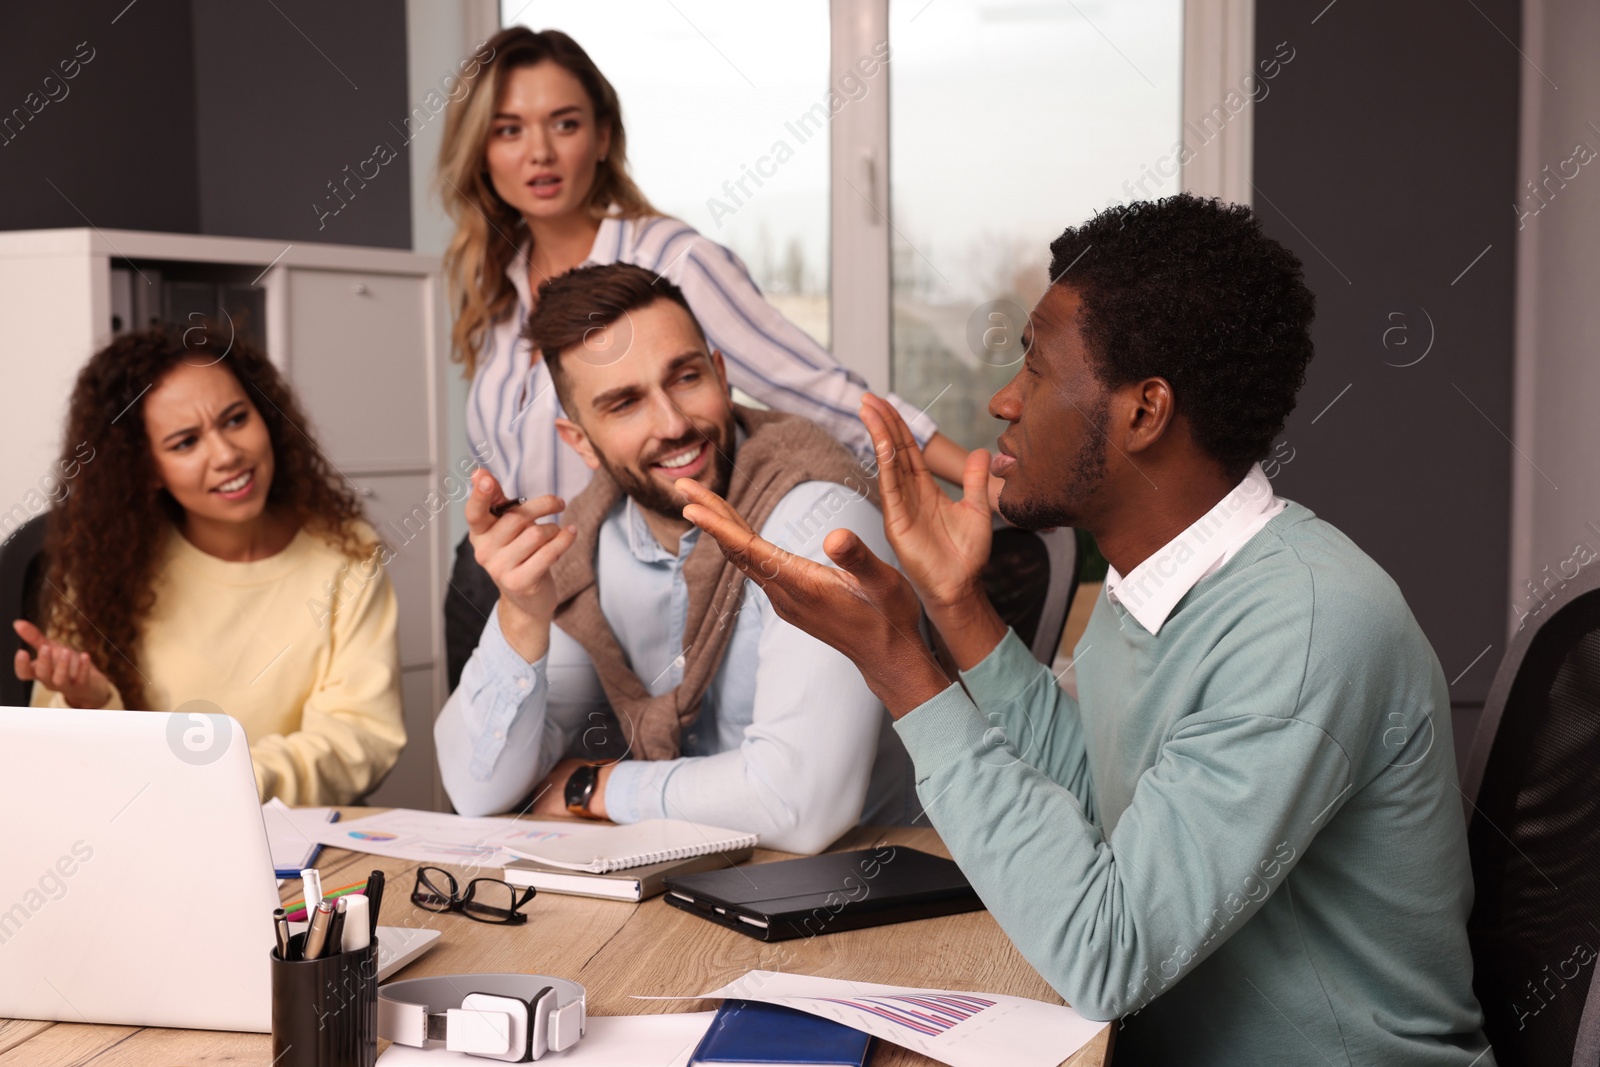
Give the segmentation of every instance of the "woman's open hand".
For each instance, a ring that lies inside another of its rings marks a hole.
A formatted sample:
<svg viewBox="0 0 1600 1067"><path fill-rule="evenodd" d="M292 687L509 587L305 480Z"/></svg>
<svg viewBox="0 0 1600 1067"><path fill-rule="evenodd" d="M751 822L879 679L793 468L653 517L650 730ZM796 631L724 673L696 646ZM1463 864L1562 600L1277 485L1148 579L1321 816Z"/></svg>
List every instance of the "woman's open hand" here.
<svg viewBox="0 0 1600 1067"><path fill-rule="evenodd" d="M14 663L16 676L23 681L36 681L47 688L60 693L71 707L88 709L105 707L112 694L111 683L92 661L88 653L75 651L60 643L51 640L31 622L19 619L13 622L14 631L35 651L31 656L26 649L18 649Z"/></svg>

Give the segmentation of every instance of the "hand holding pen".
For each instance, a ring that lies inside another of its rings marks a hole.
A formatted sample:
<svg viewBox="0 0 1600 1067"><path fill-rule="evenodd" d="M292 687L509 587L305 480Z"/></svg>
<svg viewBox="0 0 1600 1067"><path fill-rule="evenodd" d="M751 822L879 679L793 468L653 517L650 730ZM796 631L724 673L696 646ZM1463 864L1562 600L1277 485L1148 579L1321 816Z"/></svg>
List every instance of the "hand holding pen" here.
<svg viewBox="0 0 1600 1067"><path fill-rule="evenodd" d="M498 482L487 470L474 472L472 490L464 509L473 554L501 594L496 617L509 644L529 662L535 662L547 652L550 625L555 609L555 585L548 572L558 558L577 541L577 526L543 521L564 511L567 503L555 495L539 496L495 518L494 510L507 500Z"/></svg>

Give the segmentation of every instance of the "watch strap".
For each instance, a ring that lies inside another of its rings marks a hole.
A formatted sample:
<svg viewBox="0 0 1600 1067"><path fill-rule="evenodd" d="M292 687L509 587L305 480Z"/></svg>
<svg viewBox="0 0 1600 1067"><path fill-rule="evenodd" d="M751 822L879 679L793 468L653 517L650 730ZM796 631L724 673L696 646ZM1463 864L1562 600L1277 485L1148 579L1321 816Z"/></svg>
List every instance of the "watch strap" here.
<svg viewBox="0 0 1600 1067"><path fill-rule="evenodd" d="M594 818L591 806L594 794L598 786L599 766L592 764L584 764L574 770L568 781L564 797L565 804L570 814Z"/></svg>

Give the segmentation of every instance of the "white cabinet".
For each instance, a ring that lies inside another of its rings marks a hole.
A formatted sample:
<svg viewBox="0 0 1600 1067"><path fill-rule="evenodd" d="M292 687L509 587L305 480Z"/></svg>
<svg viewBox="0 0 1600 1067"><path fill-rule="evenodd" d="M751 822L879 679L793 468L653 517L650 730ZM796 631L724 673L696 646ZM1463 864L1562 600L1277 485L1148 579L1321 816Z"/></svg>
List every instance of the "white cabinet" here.
<svg viewBox="0 0 1600 1067"><path fill-rule="evenodd" d="M448 519L443 512L436 516L429 513L429 494L436 482L425 475L351 476L363 503L368 518L392 554L386 570L396 593L399 612L398 632L402 665L407 668L435 662L434 622L442 613L442 594L435 596L434 577L434 532L437 524L439 538ZM435 503L444 497L441 492L433 497Z"/></svg>
<svg viewBox="0 0 1600 1067"><path fill-rule="evenodd" d="M369 519L396 554L388 570L398 599L403 698L409 741L401 762L376 794L387 805L439 809L445 799L435 768L431 723L446 697L442 605L449 560L449 513L430 509L447 495L444 399L447 395L447 321L436 257L400 251L86 228L0 233L0 360L5 386L0 392L0 536L49 505L40 487L55 466L71 386L84 361L113 337L113 307L126 305L127 293L114 294L113 267L119 283L130 281L136 308L159 305L148 295L166 279L204 278L228 285L265 290L264 342L269 356L292 382L328 461L360 493Z"/></svg>
<svg viewBox="0 0 1600 1067"><path fill-rule="evenodd" d="M433 797L438 789L432 732L437 706L433 700L434 677L431 667L403 669L401 688L408 742L396 765L379 787L368 795L367 804L385 807L429 808L434 805L420 802L418 798Z"/></svg>
<svg viewBox="0 0 1600 1067"><path fill-rule="evenodd" d="M339 468L427 467L432 453L429 430L429 380L424 372L429 354L425 309L429 279L368 273L291 268L286 271L288 338L284 354L293 380L328 456ZM349 417L364 409L369 417Z"/></svg>

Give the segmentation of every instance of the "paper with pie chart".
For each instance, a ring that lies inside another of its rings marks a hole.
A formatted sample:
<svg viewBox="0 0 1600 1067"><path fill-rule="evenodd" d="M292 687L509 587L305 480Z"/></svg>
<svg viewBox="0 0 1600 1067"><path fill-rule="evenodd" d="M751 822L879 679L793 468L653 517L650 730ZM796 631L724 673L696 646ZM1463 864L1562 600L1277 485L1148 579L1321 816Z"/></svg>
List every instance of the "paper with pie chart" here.
<svg viewBox="0 0 1600 1067"><path fill-rule="evenodd" d="M703 995L702 1000L727 998L758 1001L790 1007L839 1022L956 1067L1055 1067L1089 1042L1109 1024L1087 1020L1071 1008L1008 995L893 986L768 971L751 971L733 982Z"/></svg>
<svg viewBox="0 0 1600 1067"><path fill-rule="evenodd" d="M461 867L503 867L516 857L514 851L592 831L597 827L585 823L526 820L498 817L468 818L449 814L408 809L396 809L355 820L327 824L319 829L315 838L324 845L416 862Z"/></svg>

